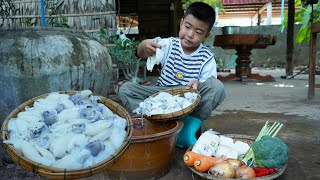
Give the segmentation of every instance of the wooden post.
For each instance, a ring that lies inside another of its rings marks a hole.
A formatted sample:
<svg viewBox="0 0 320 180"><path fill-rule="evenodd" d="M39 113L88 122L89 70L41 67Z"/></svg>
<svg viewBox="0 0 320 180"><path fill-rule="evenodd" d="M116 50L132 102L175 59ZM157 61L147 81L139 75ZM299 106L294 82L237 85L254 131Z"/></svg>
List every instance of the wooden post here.
<svg viewBox="0 0 320 180"><path fill-rule="evenodd" d="M315 74L316 56L316 43L317 33L320 32L320 23L314 23L316 24L311 24L310 37L310 41L309 60L309 79L308 94L308 98L310 99L314 98L315 94L315 88L319 88L320 87L319 84L315 84Z"/></svg>
<svg viewBox="0 0 320 180"><path fill-rule="evenodd" d="M286 57L286 76L291 75L293 75L293 61L294 43L294 16L295 12L294 5L294 0L289 0L288 5L288 19L287 34L287 38Z"/></svg>
<svg viewBox="0 0 320 180"><path fill-rule="evenodd" d="M267 4L267 16L266 25L272 25L272 3L270 2L268 3Z"/></svg>

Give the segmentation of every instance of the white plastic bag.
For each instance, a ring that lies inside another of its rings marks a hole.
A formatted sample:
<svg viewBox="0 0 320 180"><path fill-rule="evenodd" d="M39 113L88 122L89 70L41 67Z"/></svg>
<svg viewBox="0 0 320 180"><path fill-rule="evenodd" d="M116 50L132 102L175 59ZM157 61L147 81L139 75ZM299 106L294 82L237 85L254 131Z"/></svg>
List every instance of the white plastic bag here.
<svg viewBox="0 0 320 180"><path fill-rule="evenodd" d="M210 129L203 133L202 134L196 142L193 148L192 147L192 151L200 154L208 156L212 156L214 155L217 148L219 144L219 136L215 134L216 132L211 129Z"/></svg>

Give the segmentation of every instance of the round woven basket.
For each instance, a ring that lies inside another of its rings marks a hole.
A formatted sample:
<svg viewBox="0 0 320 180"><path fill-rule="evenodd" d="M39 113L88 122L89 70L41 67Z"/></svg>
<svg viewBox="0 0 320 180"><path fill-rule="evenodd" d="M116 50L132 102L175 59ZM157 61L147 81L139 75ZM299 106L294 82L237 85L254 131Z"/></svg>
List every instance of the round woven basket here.
<svg viewBox="0 0 320 180"><path fill-rule="evenodd" d="M152 95L152 97L158 96L157 95L161 92L166 92L171 94L172 95L179 95L183 97L184 97L184 93L190 92L197 93L198 95L196 99L192 104L185 108L179 111L174 112L166 114L160 114L148 116L149 115L143 115L144 118L149 120L150 121L162 121L175 120L179 119L184 116L189 114L190 113L199 105L201 98L199 93L197 90L190 88L188 89L184 87L180 87L182 88L174 88L161 91Z"/></svg>
<svg viewBox="0 0 320 180"><path fill-rule="evenodd" d="M237 141L239 140L248 144L251 146L252 144L255 140L255 138L251 136L234 134L224 134L223 136L229 137ZM216 180L239 180L242 178L217 178L212 175L207 173L203 173L198 171L192 167L187 167L194 173L200 176L205 179ZM276 173L265 176L253 178L248 178L252 180L254 179L257 180L271 180L276 178L283 174L283 173L286 168L287 164L280 169ZM187 151L191 151L193 147L193 145L187 149Z"/></svg>
<svg viewBox="0 0 320 180"><path fill-rule="evenodd" d="M123 143L117 151L113 155L101 162L89 168L78 169L76 170L71 170L56 168L40 164L29 159L23 156L20 152L16 151L13 145L3 144L8 154L12 159L16 163L23 168L29 171L39 174L40 176L44 176L50 179L74 179L88 177L103 171L108 167L114 164L118 160L128 147L130 143L132 136L133 130L133 126L131 118L128 112L121 106L117 103L105 97L101 97L99 102L107 106L110 110L126 120L127 122L126 132L126 137ZM7 130L10 119L17 117L17 113L24 111L26 106L33 107L34 102L38 99L42 99L48 96L48 93L43 95L39 96L25 102L12 111L2 125L2 140L6 140L10 139L9 134ZM72 95L77 93L79 91L64 91L60 93Z"/></svg>

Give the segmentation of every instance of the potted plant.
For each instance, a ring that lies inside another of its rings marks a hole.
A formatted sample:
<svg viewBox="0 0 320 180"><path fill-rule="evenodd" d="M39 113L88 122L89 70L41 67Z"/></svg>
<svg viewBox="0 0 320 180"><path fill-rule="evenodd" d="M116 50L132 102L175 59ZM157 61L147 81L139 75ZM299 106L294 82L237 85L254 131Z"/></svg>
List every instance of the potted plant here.
<svg viewBox="0 0 320 180"><path fill-rule="evenodd" d="M130 39L126 37L126 35L121 32L120 31L120 35L113 33L109 36L106 29L101 29L99 33L100 38L104 39L109 51L109 53L112 59L113 63L117 64L118 68L123 72L125 79L131 81L135 83L139 83L141 80L138 76L141 58L136 57L136 51L138 44L134 39Z"/></svg>

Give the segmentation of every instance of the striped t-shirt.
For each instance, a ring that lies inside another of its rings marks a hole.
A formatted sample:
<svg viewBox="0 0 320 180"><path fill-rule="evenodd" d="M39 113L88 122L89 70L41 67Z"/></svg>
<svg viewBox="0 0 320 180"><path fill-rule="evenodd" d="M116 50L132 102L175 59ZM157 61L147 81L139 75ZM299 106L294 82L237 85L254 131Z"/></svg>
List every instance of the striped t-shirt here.
<svg viewBox="0 0 320 180"><path fill-rule="evenodd" d="M184 53L181 45L180 38L169 37L170 44L165 48L165 54L164 58L161 62L162 68L160 76L157 83L158 86L168 86L185 85L192 80L196 79L201 82L205 81L208 78L212 76L217 77L216 63L214 57L214 55L209 48L201 44L196 51L188 55Z"/></svg>

